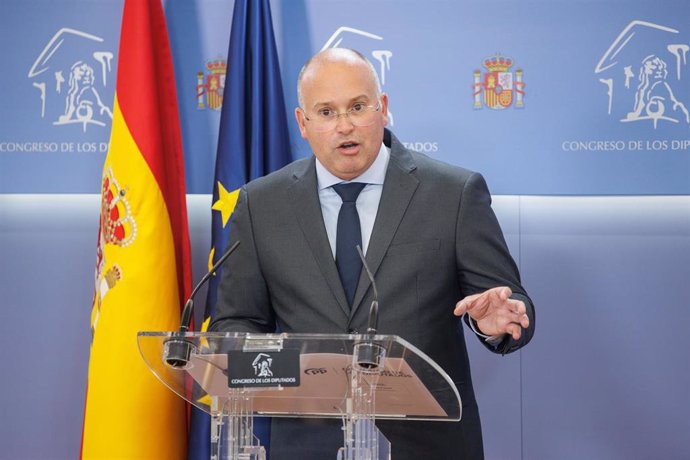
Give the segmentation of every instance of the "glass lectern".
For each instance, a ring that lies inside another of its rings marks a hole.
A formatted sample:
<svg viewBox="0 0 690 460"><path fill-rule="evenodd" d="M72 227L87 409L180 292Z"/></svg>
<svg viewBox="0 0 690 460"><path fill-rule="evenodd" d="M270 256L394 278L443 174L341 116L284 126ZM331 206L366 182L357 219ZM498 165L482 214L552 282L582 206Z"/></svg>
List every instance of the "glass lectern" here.
<svg viewBox="0 0 690 460"><path fill-rule="evenodd" d="M211 415L211 450L213 459L246 460L264 460L265 451L253 434L253 418L257 416L338 418L343 420L343 446L332 458L342 460L385 460L390 458L390 444L375 426L375 419L457 421L461 419L461 402L457 389L447 374L426 355L400 337L388 335L262 334L142 332L138 336L139 349L147 365L162 382L182 398ZM177 356L181 345L185 350L183 360Z"/></svg>

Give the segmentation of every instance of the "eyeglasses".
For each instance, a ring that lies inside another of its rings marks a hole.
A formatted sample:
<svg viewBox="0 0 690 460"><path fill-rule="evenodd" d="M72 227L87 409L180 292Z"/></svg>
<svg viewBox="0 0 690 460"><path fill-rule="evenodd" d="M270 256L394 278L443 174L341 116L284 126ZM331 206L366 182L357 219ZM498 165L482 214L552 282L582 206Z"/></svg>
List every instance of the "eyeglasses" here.
<svg viewBox="0 0 690 460"><path fill-rule="evenodd" d="M345 112L339 113L329 108L325 107L318 110L312 118L308 118L305 111L304 118L311 123L315 131L320 132L325 132L333 130L337 125L338 121L341 116L346 116L353 125L359 127L371 126L376 120L376 115L381 109L381 104L379 100L376 105L366 105L360 102L356 103L349 109Z"/></svg>

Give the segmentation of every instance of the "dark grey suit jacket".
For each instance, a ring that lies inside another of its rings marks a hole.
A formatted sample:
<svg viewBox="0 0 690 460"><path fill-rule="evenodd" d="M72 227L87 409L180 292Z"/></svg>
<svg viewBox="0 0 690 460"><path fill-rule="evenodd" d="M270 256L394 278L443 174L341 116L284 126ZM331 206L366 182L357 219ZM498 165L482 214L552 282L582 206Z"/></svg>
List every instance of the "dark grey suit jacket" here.
<svg viewBox="0 0 690 460"><path fill-rule="evenodd" d="M527 306L531 325L518 342L509 337L496 347L484 344L492 352L509 353L528 343L534 332L534 307L520 283L517 267L510 255L494 213L486 183L480 174L445 164L407 149L386 129L383 142L392 149L379 207L366 256L376 280L379 293L379 333L400 335L434 359L453 378L463 402L462 422L377 422L392 444L394 460L414 459L428 451L426 458L471 459L483 457L481 431L461 321L453 315L454 304L465 296L498 286L508 286ZM365 331L372 290L363 270L351 310L348 306L329 244L318 197L314 157L295 162L270 175L251 182L242 189L233 217L229 245L240 239L241 245L225 264L211 330L273 332L277 325L282 332L341 333ZM318 430L319 421L274 420L271 447L271 459L331 459L343 439L337 435L332 440ZM324 444L323 450L308 450L307 432Z"/></svg>

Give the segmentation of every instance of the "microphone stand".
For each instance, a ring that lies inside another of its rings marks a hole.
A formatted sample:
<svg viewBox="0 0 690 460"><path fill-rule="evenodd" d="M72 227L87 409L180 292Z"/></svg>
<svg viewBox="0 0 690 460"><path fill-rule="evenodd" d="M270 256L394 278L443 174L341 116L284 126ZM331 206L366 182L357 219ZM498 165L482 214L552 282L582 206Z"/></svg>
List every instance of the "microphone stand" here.
<svg viewBox="0 0 690 460"><path fill-rule="evenodd" d="M357 244L356 249L361 260L366 273L371 283L374 297L370 306L367 331L364 335L364 340L355 345L355 362L359 368L367 372L376 372L382 364L385 357L385 348L373 342L376 334L378 325L378 293L375 281L372 273L364 257L361 247Z"/></svg>
<svg viewBox="0 0 690 460"><path fill-rule="evenodd" d="M194 304L193 299L201 287L214 275L218 269L232 253L236 250L241 241L236 241L223 255L204 276L195 287L187 300L181 317L179 330L164 342L164 360L168 366L178 369L186 369L188 365L193 345L192 341L185 337L190 327Z"/></svg>

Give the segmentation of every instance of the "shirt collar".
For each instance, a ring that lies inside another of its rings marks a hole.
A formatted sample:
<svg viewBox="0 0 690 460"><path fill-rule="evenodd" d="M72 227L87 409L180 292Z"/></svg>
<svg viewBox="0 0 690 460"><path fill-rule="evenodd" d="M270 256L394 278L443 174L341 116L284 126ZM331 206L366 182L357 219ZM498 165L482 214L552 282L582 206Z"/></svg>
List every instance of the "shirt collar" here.
<svg viewBox="0 0 690 460"><path fill-rule="evenodd" d="M382 143L379 151L375 160L370 167L359 176L349 181L345 181L330 173L316 157L316 171L319 191L327 188L339 183L346 182L354 182L383 185L387 168L390 157L390 150Z"/></svg>

